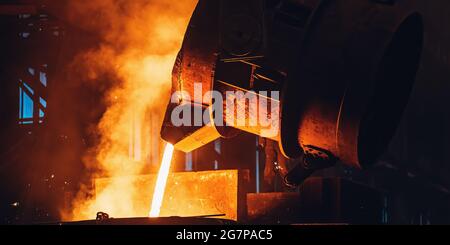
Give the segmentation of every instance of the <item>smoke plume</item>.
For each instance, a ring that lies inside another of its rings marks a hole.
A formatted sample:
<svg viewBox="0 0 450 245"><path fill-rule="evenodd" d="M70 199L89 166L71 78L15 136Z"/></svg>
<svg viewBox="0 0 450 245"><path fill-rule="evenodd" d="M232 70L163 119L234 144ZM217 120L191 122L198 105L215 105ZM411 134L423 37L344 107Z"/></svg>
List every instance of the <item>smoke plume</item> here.
<svg viewBox="0 0 450 245"><path fill-rule="evenodd" d="M181 46L182 40L190 17L197 1L193 0L73 0L68 3L66 14L70 21L81 25L84 30L99 36L101 41L95 48L77 56L74 64L81 68L88 80L101 86L103 74L112 74L115 79L113 86L105 95L106 111L95 129L100 138L99 142L84 159L91 179L101 176L114 177L137 175L141 173L149 159L147 152L153 146L149 139L159 139L159 128L169 94L171 83L171 72L177 53ZM115 217L126 217L133 213L130 206L131 200L142 191L125 181L115 180L93 199L90 187L81 186L70 213L64 212L64 218L70 220L93 219L98 211L106 212ZM156 123L149 122L156 119Z"/></svg>

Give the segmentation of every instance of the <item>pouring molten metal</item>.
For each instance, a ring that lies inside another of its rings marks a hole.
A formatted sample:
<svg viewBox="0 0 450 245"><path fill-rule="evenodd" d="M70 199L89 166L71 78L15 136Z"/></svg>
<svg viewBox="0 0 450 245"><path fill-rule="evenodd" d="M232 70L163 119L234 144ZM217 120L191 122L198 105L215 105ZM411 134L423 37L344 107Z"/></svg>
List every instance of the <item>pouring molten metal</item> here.
<svg viewBox="0 0 450 245"><path fill-rule="evenodd" d="M169 174L174 148L173 144L167 143L165 147L164 153L157 179L153 195L149 217L159 217L162 204L166 187L167 179Z"/></svg>

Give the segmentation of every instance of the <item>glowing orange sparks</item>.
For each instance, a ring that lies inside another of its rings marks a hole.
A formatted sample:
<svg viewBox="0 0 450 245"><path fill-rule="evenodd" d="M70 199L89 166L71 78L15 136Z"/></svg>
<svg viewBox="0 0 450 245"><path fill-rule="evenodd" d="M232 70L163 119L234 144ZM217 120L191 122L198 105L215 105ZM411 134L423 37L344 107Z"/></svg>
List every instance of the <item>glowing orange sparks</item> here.
<svg viewBox="0 0 450 245"><path fill-rule="evenodd" d="M171 164L174 148L173 144L167 143L164 152L163 157L159 171L154 191L153 196L150 213L149 214L150 217L159 217L162 204L164 196L167 180Z"/></svg>

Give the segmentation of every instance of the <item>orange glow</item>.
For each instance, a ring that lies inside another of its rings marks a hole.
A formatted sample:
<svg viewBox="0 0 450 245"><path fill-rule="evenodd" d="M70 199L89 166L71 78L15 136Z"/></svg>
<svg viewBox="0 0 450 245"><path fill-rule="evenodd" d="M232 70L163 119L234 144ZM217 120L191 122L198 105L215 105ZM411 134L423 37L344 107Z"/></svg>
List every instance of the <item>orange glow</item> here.
<svg viewBox="0 0 450 245"><path fill-rule="evenodd" d="M81 0L79 1L68 1L66 13L69 19L88 32L98 34L99 40L97 45L76 56L73 62L74 80L79 80L78 75L90 85L105 93L103 100L107 108L97 125L89 125L88 131L95 136L95 145L83 156L86 172L85 181L68 206L61 210L62 220L83 220L95 218L97 212L105 212L116 218L133 217L137 212L148 217L150 197L147 201L145 212L131 204L141 197L143 192L152 193L149 189L143 190L133 182L126 182L125 178L155 171L159 168L160 158L164 145L160 138L160 130L171 88L172 70L177 54L180 49L185 32L197 0L174 1L170 0L146 0L134 1L112 0ZM93 190L93 182L99 178L112 178L111 182L100 191Z"/></svg>
<svg viewBox="0 0 450 245"><path fill-rule="evenodd" d="M174 148L173 144L167 143L165 148L163 157L158 175L157 180L153 194L151 209L149 215L151 217L159 217L162 204L166 187L167 179L169 174Z"/></svg>
<svg viewBox="0 0 450 245"><path fill-rule="evenodd" d="M219 217L234 220L238 220L238 200L245 200L245 187L248 186L249 171L227 170L215 170L213 171L187 172L178 172L170 171L168 176L163 200L160 211L160 217L168 217L172 216L185 217L225 214ZM96 203L104 203L105 193L110 192L111 185L116 187L125 186L134 186L136 190L141 190L134 195L132 199L127 200L127 217L148 217L154 190L159 175L155 174L118 177L108 178L99 178L95 180L95 194L98 198ZM106 213L119 217L119 210L111 209ZM110 205L112 209L121 205ZM120 197L117 198L116 202L121 203ZM115 183L121 183L117 186Z"/></svg>

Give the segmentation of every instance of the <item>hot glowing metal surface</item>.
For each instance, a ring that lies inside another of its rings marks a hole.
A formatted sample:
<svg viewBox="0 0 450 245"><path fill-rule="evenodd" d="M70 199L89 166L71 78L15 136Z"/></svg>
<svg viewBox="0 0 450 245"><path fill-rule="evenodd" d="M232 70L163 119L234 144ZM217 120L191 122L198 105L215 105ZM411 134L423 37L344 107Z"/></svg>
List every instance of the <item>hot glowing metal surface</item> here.
<svg viewBox="0 0 450 245"><path fill-rule="evenodd" d="M194 172L170 172L168 175L164 197L161 202L159 217L168 217L175 216L186 217L223 214L226 215L217 218L222 218L236 221L239 217L238 211L240 206L239 201L244 201L245 197L240 196L240 189L245 186L240 183L247 183L248 173L236 170L218 170L214 171ZM106 193L103 191L112 183L120 183L120 185L131 186L135 189L140 191L122 197L127 204L123 209L114 208L115 203L110 203L111 207L99 210L107 213L114 218L141 217L149 216L149 211L153 194L154 188L157 182L157 174L153 175L128 176L112 178L100 178L95 180L95 190L97 194L97 198L104 198L105 194L114 195L114 192Z"/></svg>

